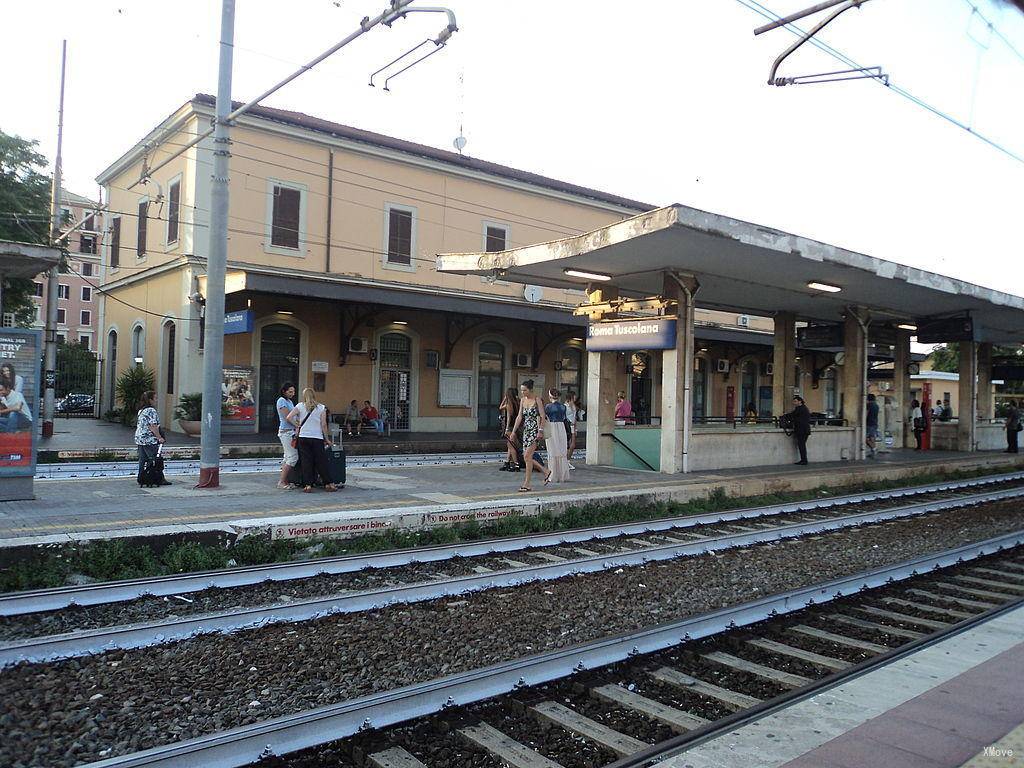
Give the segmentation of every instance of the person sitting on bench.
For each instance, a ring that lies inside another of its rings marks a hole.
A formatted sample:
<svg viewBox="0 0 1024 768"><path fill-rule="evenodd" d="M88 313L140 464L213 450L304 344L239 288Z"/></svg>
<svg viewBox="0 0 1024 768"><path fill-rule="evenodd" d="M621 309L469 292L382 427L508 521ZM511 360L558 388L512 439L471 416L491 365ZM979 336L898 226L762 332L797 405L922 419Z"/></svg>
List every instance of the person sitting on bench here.
<svg viewBox="0 0 1024 768"><path fill-rule="evenodd" d="M344 421L348 436L361 436L362 423L362 419L358 405L357 400L353 399L345 412Z"/></svg>
<svg viewBox="0 0 1024 768"><path fill-rule="evenodd" d="M369 400L365 400L363 409L360 412L361 417L368 425L373 427L379 436L383 436L385 431L384 421L381 417L377 409L373 406Z"/></svg>

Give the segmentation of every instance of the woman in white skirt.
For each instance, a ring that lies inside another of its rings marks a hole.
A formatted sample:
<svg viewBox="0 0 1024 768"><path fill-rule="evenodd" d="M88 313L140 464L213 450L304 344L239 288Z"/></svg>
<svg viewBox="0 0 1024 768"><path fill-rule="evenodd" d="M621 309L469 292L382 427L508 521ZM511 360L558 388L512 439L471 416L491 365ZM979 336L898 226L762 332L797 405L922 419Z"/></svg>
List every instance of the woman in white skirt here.
<svg viewBox="0 0 1024 768"><path fill-rule="evenodd" d="M545 440L547 449L550 473L550 481L558 483L567 481L569 477L569 466L565 426L566 420L566 407L560 400L560 392L552 387L548 392L551 401L544 406L547 423L545 427Z"/></svg>

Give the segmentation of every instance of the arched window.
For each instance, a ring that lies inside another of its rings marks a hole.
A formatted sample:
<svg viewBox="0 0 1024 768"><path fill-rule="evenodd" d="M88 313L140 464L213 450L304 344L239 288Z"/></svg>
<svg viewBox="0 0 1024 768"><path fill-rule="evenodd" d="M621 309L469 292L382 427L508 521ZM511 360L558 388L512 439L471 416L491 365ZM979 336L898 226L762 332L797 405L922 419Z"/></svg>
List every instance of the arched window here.
<svg viewBox="0 0 1024 768"><path fill-rule="evenodd" d="M707 360L701 357L694 357L694 373L692 395L692 403L693 419L694 423L703 423L707 416Z"/></svg>
<svg viewBox="0 0 1024 768"><path fill-rule="evenodd" d="M836 368L830 368L823 374L824 386L824 410L828 416L835 416L837 412L837 393Z"/></svg>
<svg viewBox="0 0 1024 768"><path fill-rule="evenodd" d="M107 390L109 394L110 410L116 409L116 398L115 389L117 378L117 332L112 329L108 332L107 343Z"/></svg>
<svg viewBox="0 0 1024 768"><path fill-rule="evenodd" d="M741 386L739 412L745 415L749 407L753 404L755 412L757 409L757 367L755 362L748 361L743 364L741 371Z"/></svg>
<svg viewBox="0 0 1024 768"><path fill-rule="evenodd" d="M136 325L132 331L131 355L133 362L145 356L145 328L141 325Z"/></svg>
<svg viewBox="0 0 1024 768"><path fill-rule="evenodd" d="M169 321L164 324L164 346L165 354L166 394L173 395L175 390L175 368L176 326L173 321Z"/></svg>

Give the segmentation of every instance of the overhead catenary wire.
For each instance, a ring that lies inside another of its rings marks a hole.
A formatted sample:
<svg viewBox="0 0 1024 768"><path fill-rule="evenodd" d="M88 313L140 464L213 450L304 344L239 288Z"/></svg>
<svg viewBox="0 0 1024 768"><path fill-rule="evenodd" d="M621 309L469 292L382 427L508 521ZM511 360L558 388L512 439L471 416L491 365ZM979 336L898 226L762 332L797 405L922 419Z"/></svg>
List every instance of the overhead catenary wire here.
<svg viewBox="0 0 1024 768"><path fill-rule="evenodd" d="M1019 154L986 135L975 130L969 125L946 112L916 96L906 89L893 83L891 79L887 82L876 80L886 88L966 132L1015 161L1024 164L1024 155ZM852 68L864 70L864 67L844 53L817 37L812 37L809 42L824 52ZM780 21L782 17L756 0L736 0L740 4L763 17L772 21ZM794 24L788 24L784 27L796 36L804 36L807 32Z"/></svg>

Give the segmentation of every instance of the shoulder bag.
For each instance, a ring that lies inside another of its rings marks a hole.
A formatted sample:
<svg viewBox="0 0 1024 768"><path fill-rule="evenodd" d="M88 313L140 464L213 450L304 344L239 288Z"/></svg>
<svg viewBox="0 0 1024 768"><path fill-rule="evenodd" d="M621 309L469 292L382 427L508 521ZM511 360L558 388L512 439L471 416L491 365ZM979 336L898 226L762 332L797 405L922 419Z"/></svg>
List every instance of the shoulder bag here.
<svg viewBox="0 0 1024 768"><path fill-rule="evenodd" d="M299 433L306 422L310 417L317 410L315 409L312 411L308 412L301 422L299 427L294 434L291 440L291 446L297 449Z"/></svg>

